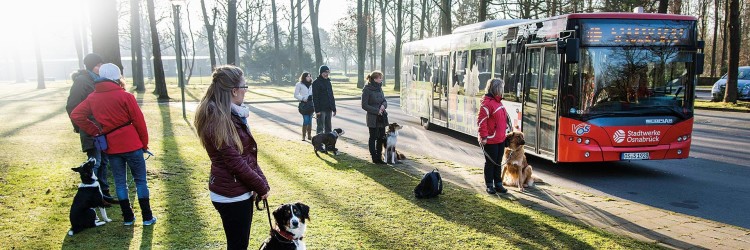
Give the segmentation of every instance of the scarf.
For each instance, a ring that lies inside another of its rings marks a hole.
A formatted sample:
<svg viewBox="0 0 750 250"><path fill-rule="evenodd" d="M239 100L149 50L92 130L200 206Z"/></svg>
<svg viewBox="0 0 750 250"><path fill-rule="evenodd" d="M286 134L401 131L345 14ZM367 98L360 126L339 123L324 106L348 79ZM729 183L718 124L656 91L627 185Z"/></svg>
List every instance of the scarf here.
<svg viewBox="0 0 750 250"><path fill-rule="evenodd" d="M242 119L242 120L248 127L249 129L249 125L247 121L247 117L249 117L249 108L244 104L241 106L233 103L231 104L232 114L236 115Z"/></svg>
<svg viewBox="0 0 750 250"><path fill-rule="evenodd" d="M310 88L311 84L312 86L312 81L308 82L306 81L302 81L303 84L308 88Z"/></svg>

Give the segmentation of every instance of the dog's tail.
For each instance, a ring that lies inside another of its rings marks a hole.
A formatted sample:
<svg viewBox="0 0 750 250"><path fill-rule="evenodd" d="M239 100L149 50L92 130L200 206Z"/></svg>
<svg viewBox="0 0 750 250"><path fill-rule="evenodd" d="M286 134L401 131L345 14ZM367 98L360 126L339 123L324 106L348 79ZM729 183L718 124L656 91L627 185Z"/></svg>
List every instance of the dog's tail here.
<svg viewBox="0 0 750 250"><path fill-rule="evenodd" d="M397 156L398 160L405 160L406 158L404 154L400 152L397 151Z"/></svg>

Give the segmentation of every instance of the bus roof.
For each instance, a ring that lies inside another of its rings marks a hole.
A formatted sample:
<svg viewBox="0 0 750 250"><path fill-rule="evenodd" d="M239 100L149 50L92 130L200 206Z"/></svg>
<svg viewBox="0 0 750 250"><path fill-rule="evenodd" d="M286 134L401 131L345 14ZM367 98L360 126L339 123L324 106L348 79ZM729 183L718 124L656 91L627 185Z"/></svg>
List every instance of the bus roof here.
<svg viewBox="0 0 750 250"><path fill-rule="evenodd" d="M636 19L659 20L687 20L694 21L698 19L694 16L678 15L672 14L650 13L639 13L617 12L601 12L599 13L584 13L570 14L566 15L568 19Z"/></svg>
<svg viewBox="0 0 750 250"><path fill-rule="evenodd" d="M498 20L489 20L477 23L471 24L466 25L458 27L452 32L453 34L470 32L495 27L502 26L530 21L529 19L500 19Z"/></svg>

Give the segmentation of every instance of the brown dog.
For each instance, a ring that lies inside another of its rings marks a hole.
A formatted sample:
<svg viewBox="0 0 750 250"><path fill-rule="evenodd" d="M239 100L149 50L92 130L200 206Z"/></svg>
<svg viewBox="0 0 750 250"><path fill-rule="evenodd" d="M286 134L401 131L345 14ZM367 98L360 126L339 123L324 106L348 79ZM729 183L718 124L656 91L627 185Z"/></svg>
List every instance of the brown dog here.
<svg viewBox="0 0 750 250"><path fill-rule="evenodd" d="M521 189L519 190L524 192L524 188L533 186L535 178L532 175L533 168L527 162L524 150L524 136L522 132L511 132L506 135L506 142L503 160L503 166L501 176L503 185L510 186L514 185Z"/></svg>

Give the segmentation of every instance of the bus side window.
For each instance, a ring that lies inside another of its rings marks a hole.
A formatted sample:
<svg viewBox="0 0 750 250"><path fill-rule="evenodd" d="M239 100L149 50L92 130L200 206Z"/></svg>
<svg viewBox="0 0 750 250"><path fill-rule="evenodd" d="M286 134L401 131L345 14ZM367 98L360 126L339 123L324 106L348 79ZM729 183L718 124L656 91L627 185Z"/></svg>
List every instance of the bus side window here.
<svg viewBox="0 0 750 250"><path fill-rule="evenodd" d="M455 61L455 66L453 69L453 81L452 86L458 86L458 94L463 95L464 91L463 89L464 85L464 80L466 72L467 51L457 51L454 59Z"/></svg>
<svg viewBox="0 0 750 250"><path fill-rule="evenodd" d="M501 79L503 79L504 62L505 56L504 57L505 48L497 48L495 54L495 63L494 74L494 78L503 80Z"/></svg>
<svg viewBox="0 0 750 250"><path fill-rule="evenodd" d="M422 57L418 55L414 55L412 61L411 79L415 81L417 80L419 66L418 63L420 61L420 57Z"/></svg>

